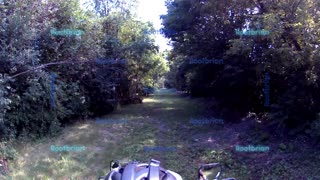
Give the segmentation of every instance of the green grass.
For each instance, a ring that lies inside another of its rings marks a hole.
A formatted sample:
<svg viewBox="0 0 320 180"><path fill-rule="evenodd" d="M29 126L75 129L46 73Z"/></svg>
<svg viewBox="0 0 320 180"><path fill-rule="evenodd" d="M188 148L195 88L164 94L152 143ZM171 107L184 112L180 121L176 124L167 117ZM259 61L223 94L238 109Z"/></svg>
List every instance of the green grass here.
<svg viewBox="0 0 320 180"><path fill-rule="evenodd" d="M188 126L189 118L197 115L201 115L204 104L199 100L183 98L175 95L169 91L164 90L149 98L145 99L143 104L129 105L111 114L101 117L107 119L123 119L128 120L128 124L96 124L92 121L80 122L72 126L65 128L62 133L51 139L43 139L38 142L24 144L19 146L20 157L10 166L13 179L45 179L50 177L55 179L72 178L85 178L94 179L99 176L104 175L108 172L109 162L113 159L117 159L124 163L133 160L148 162L152 158L160 160L162 165L166 168L180 173L186 179L196 179L196 169L200 161L219 160L212 158L208 158L205 156L212 156L210 150L200 149L189 145L192 141L190 135L198 132L198 128ZM73 145L86 146L88 150L81 152L50 152L50 145L60 146L65 145ZM178 151L168 152L144 152L144 146L176 147ZM182 129L181 124L185 125Z"/></svg>
<svg viewBox="0 0 320 180"><path fill-rule="evenodd" d="M53 138L46 138L36 142L30 143L25 143L19 142L18 149L20 156L14 162L10 164L11 176L15 179L48 179L52 178L57 179L95 179L108 173L109 165L110 161L114 159L124 163L134 160L145 162L149 162L151 158L160 160L162 166L178 173L186 180L195 180L197 174L196 170L201 163L221 162L224 168L223 173L223 177L235 177L238 179L249 179L257 175L278 179L281 173L288 174L293 172L288 167L301 171L301 167L289 166L287 162L272 164L267 168L260 169L257 167L264 167L265 162L256 160L254 155L247 157L243 157L232 151L232 139L235 134L229 133L234 131L231 127L223 126L195 126L188 123L191 117L199 117L204 114L205 104L201 99L192 99L175 95L168 90L161 90L155 95L145 99L143 104L138 104L125 106L113 113L100 118L111 119L128 120L127 124L95 124L94 121L85 120L66 128L58 135ZM82 152L67 152L59 153L50 151L50 145L62 146L63 145L70 145L86 146L88 149ZM170 152L158 152L154 151L148 152L143 151L144 146L176 147L178 151ZM316 169L317 164L315 162L311 169ZM312 159L312 157L306 157L306 161ZM209 144L209 136L212 141Z"/></svg>

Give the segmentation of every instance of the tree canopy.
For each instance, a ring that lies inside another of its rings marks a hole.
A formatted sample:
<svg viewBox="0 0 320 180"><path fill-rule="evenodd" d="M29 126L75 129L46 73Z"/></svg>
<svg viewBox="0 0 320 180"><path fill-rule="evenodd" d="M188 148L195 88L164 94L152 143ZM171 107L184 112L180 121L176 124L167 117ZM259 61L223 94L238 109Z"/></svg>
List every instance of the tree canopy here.
<svg viewBox="0 0 320 180"><path fill-rule="evenodd" d="M234 120L248 112L252 111L268 115L268 119L281 128L290 127L298 127L302 125L307 129L313 126L312 124L319 123L318 112L319 114L319 61L319 27L320 5L318 1L305 1L301 0L279 1L252 0L228 1L219 0L213 1L176 0L167 2L168 14L162 16L165 35L171 39L174 48L169 57L171 71L167 76L167 85L190 91L193 96L207 96L214 97L221 103L214 109L221 112L221 116ZM270 73L270 107L264 107L264 78L266 73ZM198 59L224 59L224 65L210 64L189 64L189 58ZM241 31L252 30L263 30L268 31L269 35L237 35L236 29Z"/></svg>
<svg viewBox="0 0 320 180"><path fill-rule="evenodd" d="M30 134L35 137L47 134L48 128L51 133L58 131L61 126L79 117L91 117L101 115L110 112L119 105L134 102L144 86L156 86L159 80L168 69L165 62L152 38L152 24L134 20L135 16L131 11L136 5L136 1L114 0L92 1L87 5L95 8L85 10L81 8L78 0L53 0L43 1L5 0L1 3L0 14L1 18L0 45L0 109L0 116L1 136ZM50 78L52 74L56 75L54 83ZM52 95L52 86L55 86L55 96ZM83 32L78 34L72 33L67 33L67 31Z"/></svg>

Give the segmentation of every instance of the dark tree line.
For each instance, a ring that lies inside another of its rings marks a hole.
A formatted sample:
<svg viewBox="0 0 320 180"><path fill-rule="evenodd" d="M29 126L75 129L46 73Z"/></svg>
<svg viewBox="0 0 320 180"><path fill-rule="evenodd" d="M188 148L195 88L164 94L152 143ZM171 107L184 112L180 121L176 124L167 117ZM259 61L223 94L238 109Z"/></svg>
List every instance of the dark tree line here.
<svg viewBox="0 0 320 180"><path fill-rule="evenodd" d="M170 71L167 76L166 86L176 87L180 90L189 90L192 96L201 96L214 97L219 104L211 109L220 112L220 116L233 121L237 121L249 112L255 112L270 126L282 129L293 128L290 133L305 132L319 138L319 127L320 123L319 114L320 110L319 83L319 35L319 11L320 5L319 1L290 0L285 2L278 0L274 1L258 0L229 1L217 0L202 1L190 0L167 1L168 14L162 16L165 35L172 40L174 48L170 55ZM235 33L236 29L267 30L271 33L266 36L259 35L253 36L240 36ZM270 107L264 107L264 76L268 72L270 76ZM189 64L189 58L198 59L224 59L224 65L206 64Z"/></svg>

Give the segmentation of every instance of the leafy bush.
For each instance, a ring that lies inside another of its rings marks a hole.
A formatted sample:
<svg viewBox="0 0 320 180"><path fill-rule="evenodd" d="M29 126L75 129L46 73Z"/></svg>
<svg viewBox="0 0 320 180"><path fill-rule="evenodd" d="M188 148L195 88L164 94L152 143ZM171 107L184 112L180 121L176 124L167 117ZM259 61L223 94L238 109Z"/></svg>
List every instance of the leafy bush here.
<svg viewBox="0 0 320 180"><path fill-rule="evenodd" d="M28 86L21 96L19 95L14 96L13 102L11 105L11 109L6 116L6 125L14 129L17 135L19 135L23 132L26 134L34 134L35 137L44 135L52 133L55 133L60 125L58 118L52 110L50 106L50 86L47 79L43 78L39 78L38 80L36 79L31 80L26 83ZM49 126L51 128L48 130Z"/></svg>
<svg viewBox="0 0 320 180"><path fill-rule="evenodd" d="M45 1L38 0L30 1L16 0L18 1L9 0L1 3L2 8L0 14L3 19L0 23L0 127L0 139L6 136L28 136L36 138L44 135L53 134L60 130L61 126L71 122L80 117L91 115L101 116L114 110L119 101L130 101L142 85L155 85L167 69L162 57L157 55L157 49L148 33L142 34L143 28L148 31L152 28L152 24L135 21L127 12L127 16L123 17L123 13L108 13L108 17L98 17L91 13L86 13L80 8L80 4L77 0L63 1ZM82 29L85 33L80 36L52 36L49 30L54 29ZM127 59L127 64L97 64L94 59L99 58L110 59ZM54 82L56 91L54 101L51 101L51 84L49 75L52 71L59 75ZM10 81L3 82L9 75ZM130 7L123 7L122 11ZM123 6L119 4L115 6Z"/></svg>
<svg viewBox="0 0 320 180"><path fill-rule="evenodd" d="M317 119L310 124L310 128L307 130L305 131L318 142L320 142L320 113L318 113L317 118Z"/></svg>
<svg viewBox="0 0 320 180"><path fill-rule="evenodd" d="M63 124L68 123L70 123L70 121L79 117L86 116L88 112L88 105L86 101L85 97L80 90L80 88L79 84L75 83L66 83L62 81L57 81L56 85L57 89L56 95L57 99L56 101L57 103L57 116L60 121L59 122Z"/></svg>
<svg viewBox="0 0 320 180"><path fill-rule="evenodd" d="M4 142L0 142L0 159L14 159L18 156L18 152L13 148L12 143L11 141L2 141Z"/></svg>

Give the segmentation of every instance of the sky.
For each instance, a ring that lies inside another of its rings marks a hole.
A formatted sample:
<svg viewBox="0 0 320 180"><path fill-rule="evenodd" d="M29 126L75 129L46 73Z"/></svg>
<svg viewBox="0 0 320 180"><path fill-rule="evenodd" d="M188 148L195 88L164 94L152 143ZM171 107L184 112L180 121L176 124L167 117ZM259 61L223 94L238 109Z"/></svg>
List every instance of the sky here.
<svg viewBox="0 0 320 180"><path fill-rule="evenodd" d="M160 15L165 14L167 14L167 9L165 5L165 0L137 0L139 1L139 5L137 11L138 17L143 21L150 21L154 24L154 28L158 31L162 27L161 22ZM160 51L164 51L166 49L172 49L171 46L167 45L169 42L168 38L167 40L164 36L160 34L156 34L155 43L160 47Z"/></svg>
<svg viewBox="0 0 320 180"><path fill-rule="evenodd" d="M160 15L165 14L167 14L167 9L165 5L165 0L138 0L139 3L138 8L136 12L139 20L144 21L150 21L154 24L154 28L158 31L162 27L161 22ZM165 51L163 50L167 49L169 50L173 48L167 44L169 43L169 39L164 38L164 36L158 33L155 36L155 44L159 46L160 48L160 52ZM87 0L80 0L81 4L82 4Z"/></svg>

